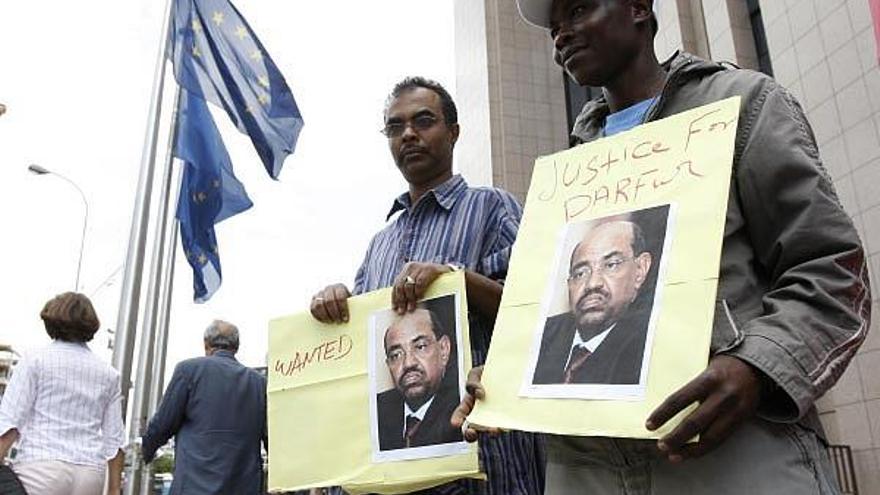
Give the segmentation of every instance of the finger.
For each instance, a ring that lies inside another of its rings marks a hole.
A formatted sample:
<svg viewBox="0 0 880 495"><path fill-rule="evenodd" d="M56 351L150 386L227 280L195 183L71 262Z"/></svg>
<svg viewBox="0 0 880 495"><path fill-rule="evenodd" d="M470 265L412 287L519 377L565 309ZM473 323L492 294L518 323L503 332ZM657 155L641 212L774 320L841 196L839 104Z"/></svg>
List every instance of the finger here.
<svg viewBox="0 0 880 495"><path fill-rule="evenodd" d="M416 282L413 287L413 294L409 300L410 305L408 309L410 311L414 310L418 302L422 298L429 287L440 275L448 270L447 266L429 263L414 265L416 269L411 271L411 275Z"/></svg>
<svg viewBox="0 0 880 495"><path fill-rule="evenodd" d="M466 382L466 392L479 400L485 400L485 391L482 385L481 380L483 370L483 366L478 366L470 369Z"/></svg>
<svg viewBox="0 0 880 495"><path fill-rule="evenodd" d="M403 294L403 280L398 280L395 284L392 289L392 309L398 314L403 314L405 311L405 300Z"/></svg>
<svg viewBox="0 0 880 495"><path fill-rule="evenodd" d="M331 321L325 307L324 302L325 298L322 290L313 296L310 307L311 314L320 322L327 323Z"/></svg>
<svg viewBox="0 0 880 495"><path fill-rule="evenodd" d="M418 271L411 271L405 273L404 279L402 295L405 308L408 313L415 309L418 298L419 275Z"/></svg>
<svg viewBox="0 0 880 495"><path fill-rule="evenodd" d="M713 382L705 371L703 373L667 398L660 406L653 411L646 422L646 429L653 431L663 425L673 417L687 407L695 402L702 400L706 397L713 386Z"/></svg>
<svg viewBox="0 0 880 495"><path fill-rule="evenodd" d="M479 400L485 400L485 390L480 382L472 383L468 382L466 385L466 389L468 393L474 397Z"/></svg>
<svg viewBox="0 0 880 495"><path fill-rule="evenodd" d="M685 459L699 457L709 452L718 446L734 432L736 428L741 422L740 416L736 415L722 415L711 424L708 427L700 437L699 441L694 443L689 443L683 446L676 455L670 457L670 462L679 462Z"/></svg>
<svg viewBox="0 0 880 495"><path fill-rule="evenodd" d="M406 309L405 284L405 278L410 271L413 264L413 262L407 262L402 268L400 272L397 276L394 281L392 292L392 309L399 314L405 313Z"/></svg>
<svg viewBox="0 0 880 495"><path fill-rule="evenodd" d="M471 411L472 411L475 404L475 400L473 396L467 393L462 399L460 403L456 408L453 413L450 421L453 426L457 428L461 428Z"/></svg>
<svg viewBox="0 0 880 495"><path fill-rule="evenodd" d="M410 274L413 279L416 283L411 285L411 293L408 298L409 305L408 310L413 311L416 307L418 301L422 299L425 293L430 286L442 272L446 270L446 266L430 263L424 264L414 264Z"/></svg>
<svg viewBox="0 0 880 495"><path fill-rule="evenodd" d="M473 396L466 394L459 405L454 411L450 421L450 422L454 428L461 429L463 436L466 441L471 443L477 441L478 437L478 433L477 429L468 424L467 419L475 404L475 400Z"/></svg>
<svg viewBox="0 0 880 495"><path fill-rule="evenodd" d="M713 395L688 415L668 434L661 438L658 442L658 449L669 454L677 454L688 441L698 435L701 435L721 415L722 409L722 402L717 395Z"/></svg>
<svg viewBox="0 0 880 495"><path fill-rule="evenodd" d="M472 428L467 428L464 433L464 437L467 442L472 443L477 441L479 437L477 430L476 430Z"/></svg>
<svg viewBox="0 0 880 495"><path fill-rule="evenodd" d="M478 433L487 435L493 438L500 436L505 430L495 427L488 427L477 425L472 425L469 427Z"/></svg>
<svg viewBox="0 0 880 495"><path fill-rule="evenodd" d="M349 316L347 300L350 294L345 286L341 285L332 286L333 302L334 300L339 312L340 321L345 322L349 322Z"/></svg>
<svg viewBox="0 0 880 495"><path fill-rule="evenodd" d="M338 323L343 321L342 319L340 306L332 287L328 287L325 291L325 296L324 305L329 317L333 322Z"/></svg>

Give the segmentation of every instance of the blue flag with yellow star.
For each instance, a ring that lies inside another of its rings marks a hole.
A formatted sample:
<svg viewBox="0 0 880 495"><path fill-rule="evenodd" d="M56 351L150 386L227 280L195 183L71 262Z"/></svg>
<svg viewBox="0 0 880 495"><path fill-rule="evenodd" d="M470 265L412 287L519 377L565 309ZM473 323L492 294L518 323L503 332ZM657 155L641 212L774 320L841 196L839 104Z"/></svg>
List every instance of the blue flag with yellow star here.
<svg viewBox="0 0 880 495"><path fill-rule="evenodd" d="M252 204L243 186L235 177L230 159L206 102L210 102L223 109L237 128L249 136L265 168L273 179L277 179L286 156L293 152L303 121L293 96L282 75L246 21L228 0L176 0L173 9L168 57L172 58L176 80L182 89L178 109L178 123L173 154L185 162L177 215L180 221L181 239L186 256L194 272L194 300L204 303L219 287L222 277L214 225L224 219L250 208Z"/></svg>
<svg viewBox="0 0 880 495"><path fill-rule="evenodd" d="M218 246L214 227L216 223L248 209L253 205L243 186L234 175L230 158L204 99L182 90L178 107L178 124L174 154L185 163L176 217L180 220L181 240L185 255L194 272L194 298L198 303L208 300L219 287L222 279Z"/></svg>
<svg viewBox="0 0 880 495"><path fill-rule="evenodd" d="M170 52L177 81L186 90L224 109L235 126L249 136L266 169L272 178L277 179L286 156L293 152L303 121L295 100L284 78L246 21L228 0L176 0L173 13Z"/></svg>

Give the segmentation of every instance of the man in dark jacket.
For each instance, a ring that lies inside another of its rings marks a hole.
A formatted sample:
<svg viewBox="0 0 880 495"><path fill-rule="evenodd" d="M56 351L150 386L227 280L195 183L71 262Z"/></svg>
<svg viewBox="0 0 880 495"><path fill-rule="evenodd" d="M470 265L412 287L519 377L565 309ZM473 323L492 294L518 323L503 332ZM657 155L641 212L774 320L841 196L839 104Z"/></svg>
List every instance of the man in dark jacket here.
<svg viewBox="0 0 880 495"><path fill-rule="evenodd" d="M655 431L681 412L681 422L657 441L547 435L548 466L547 493L596 493L715 494L836 493L814 402L838 380L865 337L870 321L870 296L864 250L848 215L842 209L819 156L814 136L801 108L791 94L769 77L680 54L660 65L652 46L657 24L650 0L517 0L524 20L550 31L556 60L578 84L602 88L603 96L585 105L571 132L576 142L586 142L627 129L616 123L652 121L733 96L742 96L729 195L709 364L706 370L671 396L646 418L646 428ZM477 373L472 373L469 389L482 396ZM473 401L469 395L462 404L460 419Z"/></svg>
<svg viewBox="0 0 880 495"><path fill-rule="evenodd" d="M187 360L178 364L158 410L150 422L143 439L143 457L149 463L154 457L157 449L175 435L175 467L171 493L190 495L225 495L230 494L253 495L262 493L262 462L260 444L267 445L266 408L266 378L239 363L234 357L240 345L238 329L230 323L216 320L205 330L204 343L206 356Z"/></svg>
<svg viewBox="0 0 880 495"><path fill-rule="evenodd" d="M377 401L380 450L388 450L432 445L462 441L461 430L451 427L450 418L459 401L458 384L446 378L453 344L435 313L421 308L396 318L385 333L384 342L387 364L395 387L377 395ZM450 379L457 375L449 373Z"/></svg>

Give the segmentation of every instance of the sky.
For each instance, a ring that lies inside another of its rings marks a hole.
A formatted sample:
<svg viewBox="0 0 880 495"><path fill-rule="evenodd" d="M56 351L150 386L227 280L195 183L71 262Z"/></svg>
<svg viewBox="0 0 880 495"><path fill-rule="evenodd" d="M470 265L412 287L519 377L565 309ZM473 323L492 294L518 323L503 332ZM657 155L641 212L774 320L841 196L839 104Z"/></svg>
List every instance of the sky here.
<svg viewBox="0 0 880 495"><path fill-rule="evenodd" d="M383 226L393 198L407 189L390 156L385 138L380 134L385 97L396 82L408 75L423 75L440 81L455 96L452 0L313 1L239 0L236 4L286 78L306 121L294 154L287 158L279 182L269 179L247 137L237 132L222 112L213 112L239 177L255 204L252 209L219 224L217 230L224 281L209 303L193 304L192 273L177 245L166 382L175 363L202 354L202 333L213 318L235 322L241 330L240 361L252 367L266 364L268 320L307 309L311 294L333 282L350 285L372 235ZM103 325L89 347L110 362L110 332L116 325L122 278L146 126L164 3L154 0L92 0L88 2L46 1L0 2L0 100L8 109L0 119L0 224L5 235L0 250L0 341L23 353L50 342L38 315L44 303L56 294L74 289L85 210L76 188L53 175L36 176L26 170L33 163L67 177L81 188L89 205L79 290L91 297ZM162 141L167 140L168 116L174 92L169 66L163 109ZM159 167L165 161L166 147L159 144Z"/></svg>

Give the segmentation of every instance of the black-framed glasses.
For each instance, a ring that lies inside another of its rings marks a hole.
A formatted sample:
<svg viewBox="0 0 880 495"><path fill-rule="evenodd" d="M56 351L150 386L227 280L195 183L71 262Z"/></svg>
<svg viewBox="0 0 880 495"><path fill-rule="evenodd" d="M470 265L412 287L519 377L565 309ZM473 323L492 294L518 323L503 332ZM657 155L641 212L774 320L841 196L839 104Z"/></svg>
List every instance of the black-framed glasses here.
<svg viewBox="0 0 880 495"><path fill-rule="evenodd" d="M568 281L572 283L580 283L590 279L594 273L603 276L615 276L620 270L624 264L635 259L634 257L615 257L603 261L594 267L588 264L581 264L569 273Z"/></svg>
<svg viewBox="0 0 880 495"><path fill-rule="evenodd" d="M402 136L406 129L407 125L411 126L413 130L418 132L428 130L439 122L439 119L433 115L423 114L424 115L419 115L407 122L398 121L386 123L384 127L379 131L389 138L396 138Z"/></svg>

